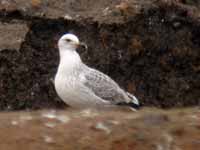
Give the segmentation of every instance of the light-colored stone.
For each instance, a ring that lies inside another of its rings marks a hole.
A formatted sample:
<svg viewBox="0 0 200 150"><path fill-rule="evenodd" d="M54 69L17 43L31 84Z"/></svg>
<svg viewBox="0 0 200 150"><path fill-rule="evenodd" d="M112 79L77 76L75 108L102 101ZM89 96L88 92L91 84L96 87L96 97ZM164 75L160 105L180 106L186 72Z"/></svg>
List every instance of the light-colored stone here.
<svg viewBox="0 0 200 150"><path fill-rule="evenodd" d="M0 23L0 51L3 50L8 49L19 50L22 42L24 41L27 31L28 33L28 28L26 24L20 23L11 23L13 24L5 23Z"/></svg>

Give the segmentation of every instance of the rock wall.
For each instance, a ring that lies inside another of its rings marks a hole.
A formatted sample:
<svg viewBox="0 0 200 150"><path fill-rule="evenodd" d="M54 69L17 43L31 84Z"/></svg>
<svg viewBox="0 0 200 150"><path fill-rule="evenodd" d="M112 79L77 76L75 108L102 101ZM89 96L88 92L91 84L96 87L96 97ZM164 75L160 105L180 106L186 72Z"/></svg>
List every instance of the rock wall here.
<svg viewBox="0 0 200 150"><path fill-rule="evenodd" d="M76 1L72 0L67 1L63 0L33 0L29 1L21 0L0 0L0 7L0 96L0 110L51 108L54 107L61 108L66 105L59 100L56 94L51 79L54 77L58 63L58 51L56 47L57 40L63 33L70 32L74 33L80 37L80 39L88 44L89 50L85 51L80 50L81 56L85 63L106 73L118 82L123 88L136 95L144 106L149 106L166 107L200 105L200 99L200 23L199 19L200 15L200 6L198 1L183 1L163 0L155 1L151 0L147 1L135 0L126 1L116 0L100 0L95 2L87 0Z"/></svg>

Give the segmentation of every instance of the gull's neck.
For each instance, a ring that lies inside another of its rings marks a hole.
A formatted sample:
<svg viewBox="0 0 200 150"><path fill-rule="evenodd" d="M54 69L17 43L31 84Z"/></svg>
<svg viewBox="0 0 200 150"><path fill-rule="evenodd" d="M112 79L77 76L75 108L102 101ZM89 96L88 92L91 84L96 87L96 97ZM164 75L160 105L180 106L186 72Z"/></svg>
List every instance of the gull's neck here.
<svg viewBox="0 0 200 150"><path fill-rule="evenodd" d="M58 69L58 72L56 73L65 74L70 74L74 72L75 70L79 68L82 63L81 59L79 55L76 51L77 50L70 50L64 49L66 50L60 50L60 61Z"/></svg>

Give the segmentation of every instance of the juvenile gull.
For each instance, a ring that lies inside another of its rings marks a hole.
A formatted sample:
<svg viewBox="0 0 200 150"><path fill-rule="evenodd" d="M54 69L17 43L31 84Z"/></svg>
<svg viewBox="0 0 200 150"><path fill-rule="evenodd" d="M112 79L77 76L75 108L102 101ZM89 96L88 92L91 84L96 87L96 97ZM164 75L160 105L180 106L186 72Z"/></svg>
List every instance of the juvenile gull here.
<svg viewBox="0 0 200 150"><path fill-rule="evenodd" d="M71 34L65 34L59 39L58 44L59 52L60 56L60 60L57 72L55 78L55 88L57 93L62 100L69 105L73 107L80 108L98 107L102 107L119 105L125 105L130 106L134 108L139 108L139 103L136 97L125 91L119 87L119 85L108 76L103 73L99 71L89 67L83 63L79 55L76 50L80 45L83 45L75 35Z"/></svg>

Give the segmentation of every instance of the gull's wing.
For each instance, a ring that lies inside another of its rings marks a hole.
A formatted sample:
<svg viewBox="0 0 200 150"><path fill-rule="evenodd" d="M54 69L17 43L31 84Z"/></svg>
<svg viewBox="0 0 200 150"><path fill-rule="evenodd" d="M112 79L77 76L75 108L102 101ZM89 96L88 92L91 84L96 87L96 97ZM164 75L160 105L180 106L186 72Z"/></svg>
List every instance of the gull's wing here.
<svg viewBox="0 0 200 150"><path fill-rule="evenodd" d="M79 104L80 103L82 103L81 106L84 107L93 106L99 108L97 107L102 106L110 104L110 102L105 100L100 97L99 97L90 89L83 84L79 83L77 83L77 87L79 87L74 90L76 90L76 94L73 95L74 98L76 99L76 98L80 100Z"/></svg>
<svg viewBox="0 0 200 150"><path fill-rule="evenodd" d="M103 99L111 102L115 104L122 102L127 102L127 103L131 101L131 100L125 92L119 87L117 83L113 81L110 77L97 70L90 68L86 66L83 72L83 76L82 80L85 86L87 87L92 91L99 97Z"/></svg>

